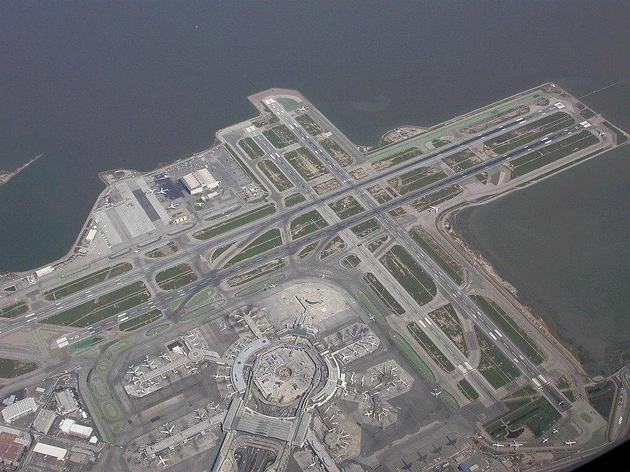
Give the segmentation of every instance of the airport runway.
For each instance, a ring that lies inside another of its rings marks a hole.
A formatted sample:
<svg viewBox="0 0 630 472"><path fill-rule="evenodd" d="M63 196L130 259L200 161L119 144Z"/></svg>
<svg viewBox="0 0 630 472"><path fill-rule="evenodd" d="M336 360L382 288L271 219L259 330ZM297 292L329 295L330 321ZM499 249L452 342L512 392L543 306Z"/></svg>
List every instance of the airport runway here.
<svg viewBox="0 0 630 472"><path fill-rule="evenodd" d="M494 334L500 332L497 327L483 311L479 309L472 299L467 295L411 237L408 232L399 226L388 212L377 212L375 217L394 239L401 241L408 251L420 260L424 268L428 270L429 274L455 307L464 313L487 335L492 338L496 338L495 343L508 358L513 360L522 372L530 379L545 379L540 370L520 352L516 346L506 336ZM286 126L297 132L298 140L326 163L330 172L342 182L347 183L351 182L351 176L316 140L310 137L303 128L279 103L274 101L266 104ZM554 406L562 412L570 409L570 403L560 392L556 387L547 382L539 380L543 386L541 390ZM356 199L368 210L375 212L380 207L362 186L355 191ZM582 130L582 126L578 125L570 128L575 131Z"/></svg>
<svg viewBox="0 0 630 472"><path fill-rule="evenodd" d="M143 278L168 264L183 261L236 237L241 238L244 233L251 236L260 231L261 223L267 227L282 222L286 222L306 210L320 206L348 194L356 193L366 210L356 215L312 233L299 239L225 269L215 269L204 275L197 281L178 291L157 294L151 300L126 311L126 317L131 319L186 294L190 296L209 285L216 286L227 278L255 267L267 261L293 254L300 248L319 239L330 237L365 220L376 217L391 234L406 244L408 250L421 260L437 284L459 309L465 312L487 334L496 332L496 327L437 265L386 213L399 206L443 188L463 181L479 173L548 144L539 140L516 149L506 154L492 158L420 189L406 194L381 205L376 205L365 189L375 183L393 175L443 157L470 144L493 136L523 124L522 120L536 118L539 113L529 114L451 145L444 146L433 152L413 158L357 182L343 169L285 110L273 110L282 120L298 129L298 140L326 162L329 171L344 184L341 188L316 199L304 202L258 222L253 229L239 228L198 244L193 245L173 255L134 269L125 275L126 283L137 278ZM32 323L37 322L111 291L123 283L121 279L115 279L82 292L68 296L55 304L18 318L8 320L0 326L0 335L6 335ZM496 341L501 350L511 359L518 359L517 365L530 379L541 375L539 369L526 359L504 335ZM73 340L117 325L119 321L113 317L70 335L68 339ZM569 403L555 387L548 384L541 390L562 412L571 407ZM578 124L549 135L550 141L582 131L583 127ZM293 170L282 165L284 171L290 174L295 187L305 190L303 180L294 174ZM554 111L555 107L551 106L542 111ZM272 151L265 145L267 154Z"/></svg>

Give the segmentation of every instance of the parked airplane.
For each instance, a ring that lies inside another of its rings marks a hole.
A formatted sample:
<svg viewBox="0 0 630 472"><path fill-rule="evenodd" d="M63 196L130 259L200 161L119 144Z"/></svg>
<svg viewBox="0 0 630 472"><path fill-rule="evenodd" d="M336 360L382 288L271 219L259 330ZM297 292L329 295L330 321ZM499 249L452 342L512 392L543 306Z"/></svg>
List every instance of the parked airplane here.
<svg viewBox="0 0 630 472"><path fill-rule="evenodd" d="M144 362L142 365L150 369L152 369L154 365L154 361L150 360L148 356L149 355L145 356Z"/></svg>
<svg viewBox="0 0 630 472"><path fill-rule="evenodd" d="M169 189L161 187L160 188L158 192L159 193L165 195L166 195L166 194L169 190Z"/></svg>
<svg viewBox="0 0 630 472"><path fill-rule="evenodd" d="M171 362L171 358L166 354L161 352L159 357L168 362Z"/></svg>
<svg viewBox="0 0 630 472"><path fill-rule="evenodd" d="M431 395L435 398L437 399L438 397L442 392L437 388L433 388L431 392Z"/></svg>
<svg viewBox="0 0 630 472"><path fill-rule="evenodd" d="M167 467L167 465L168 459L165 459L161 456L159 455L157 456L160 464L165 468Z"/></svg>
<svg viewBox="0 0 630 472"><path fill-rule="evenodd" d="M173 425L169 427L168 423L166 423L161 426L165 429L159 431L162 432L160 433L167 435L172 435L174 429L174 425Z"/></svg>
<svg viewBox="0 0 630 472"><path fill-rule="evenodd" d="M522 443L519 443L514 440L510 443L510 446L515 448L516 449L517 449L523 445Z"/></svg>
<svg viewBox="0 0 630 472"><path fill-rule="evenodd" d="M492 443L492 446L497 448L501 448L506 446L505 445L500 443Z"/></svg>
<svg viewBox="0 0 630 472"><path fill-rule="evenodd" d="M548 439L550 438L546 437L542 439L542 443L544 444L550 440Z"/></svg>
<svg viewBox="0 0 630 472"><path fill-rule="evenodd" d="M576 441L572 441L568 440L567 442L566 440L564 444L568 446L575 445L576 443Z"/></svg>
<svg viewBox="0 0 630 472"><path fill-rule="evenodd" d="M175 209L179 206L174 203L172 201L168 207L168 209Z"/></svg>

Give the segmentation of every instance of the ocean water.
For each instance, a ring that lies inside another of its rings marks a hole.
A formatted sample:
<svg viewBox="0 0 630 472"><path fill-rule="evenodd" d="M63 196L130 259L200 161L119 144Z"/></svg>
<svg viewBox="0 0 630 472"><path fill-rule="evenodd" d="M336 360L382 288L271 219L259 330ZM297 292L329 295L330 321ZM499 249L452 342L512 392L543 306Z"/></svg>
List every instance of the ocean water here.
<svg viewBox="0 0 630 472"><path fill-rule="evenodd" d="M456 225L472 246L481 251L504 278L517 287L520 299L549 322L555 333L577 352L588 372L593 375L610 373L622 366L621 355L630 350L630 293L627 286L630 281L630 188L628 177L630 173L630 147L626 146L614 150L530 187L512 193L486 204L464 210L456 219Z"/></svg>
<svg viewBox="0 0 630 472"><path fill-rule="evenodd" d="M22 271L41 266L65 254L71 247L102 185L97 176L98 171L122 167L144 170L211 145L215 130L253 115L254 111L245 96L268 87L298 88L359 144L373 144L384 130L404 123L433 124L546 81L556 81L577 95L630 76L630 63L625 59L630 37L630 5L604 2L358 2L152 2L111 3L105 2L13 2L3 5L0 23L0 168L12 169L41 152L45 156L0 190L0 270ZM606 112L622 116L628 111L614 102Z"/></svg>

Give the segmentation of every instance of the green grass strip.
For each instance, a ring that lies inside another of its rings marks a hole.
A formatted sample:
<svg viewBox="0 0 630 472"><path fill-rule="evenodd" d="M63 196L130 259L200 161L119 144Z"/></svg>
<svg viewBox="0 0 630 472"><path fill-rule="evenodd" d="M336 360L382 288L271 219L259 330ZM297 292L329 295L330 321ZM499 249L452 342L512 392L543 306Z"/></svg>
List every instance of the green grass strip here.
<svg viewBox="0 0 630 472"><path fill-rule="evenodd" d="M253 222L257 220L273 214L276 212L276 207L274 203L268 203L242 214L236 216L216 225L204 229L193 234L193 237L200 240L206 240L232 230L239 227Z"/></svg>
<svg viewBox="0 0 630 472"><path fill-rule="evenodd" d="M436 377L428 366L420 357L411 345L400 334L395 331L391 330L388 334L390 338L416 370L427 380L432 383L436 383Z"/></svg>

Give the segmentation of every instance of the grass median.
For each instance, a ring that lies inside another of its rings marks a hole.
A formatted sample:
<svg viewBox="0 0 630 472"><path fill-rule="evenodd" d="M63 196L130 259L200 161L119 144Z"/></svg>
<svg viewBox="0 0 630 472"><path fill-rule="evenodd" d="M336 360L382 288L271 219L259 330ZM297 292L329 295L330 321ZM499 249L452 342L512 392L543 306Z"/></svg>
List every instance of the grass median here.
<svg viewBox="0 0 630 472"><path fill-rule="evenodd" d="M276 212L276 207L274 203L269 203L236 216L216 225L204 229L193 234L193 237L200 240L206 240L225 233L239 227L253 222L257 220L273 214Z"/></svg>
<svg viewBox="0 0 630 472"><path fill-rule="evenodd" d="M142 281L138 281L108 293L102 296L61 312L53 316L41 321L42 323L75 327L85 327L108 318L145 302L150 299L150 293L145 285Z"/></svg>

